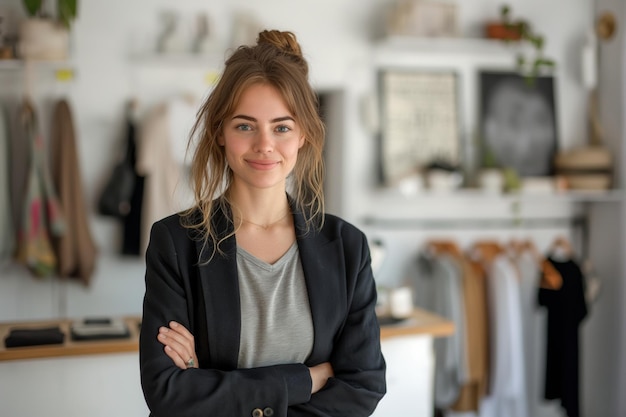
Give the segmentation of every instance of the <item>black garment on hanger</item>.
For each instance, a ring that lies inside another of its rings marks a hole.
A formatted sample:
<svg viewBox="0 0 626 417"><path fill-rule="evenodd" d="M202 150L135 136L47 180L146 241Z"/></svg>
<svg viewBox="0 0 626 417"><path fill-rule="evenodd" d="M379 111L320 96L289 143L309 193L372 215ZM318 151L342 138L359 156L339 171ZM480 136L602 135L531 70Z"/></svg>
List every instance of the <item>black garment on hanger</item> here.
<svg viewBox="0 0 626 417"><path fill-rule="evenodd" d="M134 186L130 200L130 210L123 220L123 239L121 251L122 255L140 255L141 218L144 188L144 177L137 174L135 169L135 177ZM135 122L128 116L127 125L127 148L128 156L133 166L135 166L137 158L136 145L136 129Z"/></svg>
<svg viewBox="0 0 626 417"><path fill-rule="evenodd" d="M558 261L548 256L550 261L562 276L564 282L559 290L540 288L538 294L538 304L547 308L548 314L546 355L545 400L560 399L568 417L580 417L579 390L579 326L587 314L587 309L584 292L584 279L580 266L573 260Z"/></svg>

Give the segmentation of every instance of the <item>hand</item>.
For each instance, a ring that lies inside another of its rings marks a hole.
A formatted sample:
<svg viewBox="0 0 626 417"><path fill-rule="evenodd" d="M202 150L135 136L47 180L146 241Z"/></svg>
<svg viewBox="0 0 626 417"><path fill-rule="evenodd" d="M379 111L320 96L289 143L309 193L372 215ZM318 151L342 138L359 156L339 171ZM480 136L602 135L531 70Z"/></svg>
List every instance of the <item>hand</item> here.
<svg viewBox="0 0 626 417"><path fill-rule="evenodd" d="M198 368L199 365L195 350L194 336L182 325L172 320L167 327L163 326L159 328L159 332L157 336L158 341L164 345L164 350L167 356L171 358L176 366L184 370L191 368ZM194 365L189 366L190 362Z"/></svg>
<svg viewBox="0 0 626 417"><path fill-rule="evenodd" d="M311 394L318 392L326 383L328 379L334 376L334 372L332 367L329 362L325 362L318 365L309 368L310 373L312 381L312 385Z"/></svg>

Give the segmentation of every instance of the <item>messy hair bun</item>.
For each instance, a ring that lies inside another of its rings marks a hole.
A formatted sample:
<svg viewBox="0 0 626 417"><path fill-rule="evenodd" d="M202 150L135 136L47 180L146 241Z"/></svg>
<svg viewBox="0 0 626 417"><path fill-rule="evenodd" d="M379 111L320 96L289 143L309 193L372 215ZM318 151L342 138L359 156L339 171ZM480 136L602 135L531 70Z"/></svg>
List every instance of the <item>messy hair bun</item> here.
<svg viewBox="0 0 626 417"><path fill-rule="evenodd" d="M257 45L269 44L277 48L290 57L301 66L306 75L308 72L308 66L305 60L304 60L300 46L294 33L289 31L268 30L264 30L258 34Z"/></svg>

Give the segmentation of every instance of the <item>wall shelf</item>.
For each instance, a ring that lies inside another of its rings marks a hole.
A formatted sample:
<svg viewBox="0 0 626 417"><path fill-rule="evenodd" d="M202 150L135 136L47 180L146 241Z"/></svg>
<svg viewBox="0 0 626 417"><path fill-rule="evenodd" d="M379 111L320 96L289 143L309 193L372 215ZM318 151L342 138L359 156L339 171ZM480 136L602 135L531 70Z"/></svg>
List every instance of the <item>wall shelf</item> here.
<svg viewBox="0 0 626 417"><path fill-rule="evenodd" d="M503 41L484 38L476 38L462 37L454 38L424 37L396 36L392 36L380 40L375 44L378 51L384 50L401 52L400 51L415 53L449 54L460 55L511 55L522 49L519 45L511 44L507 44Z"/></svg>
<svg viewBox="0 0 626 417"><path fill-rule="evenodd" d="M211 70L218 70L223 64L223 56L220 54L193 54L189 53L171 54L160 54L152 53L150 54L141 54L135 55L130 58L130 62L135 65L147 67L168 67Z"/></svg>
<svg viewBox="0 0 626 417"><path fill-rule="evenodd" d="M553 193L489 193L478 189L470 188L465 188L449 191L441 191L423 190L410 195L406 195L396 189L391 188L389 189L382 189L379 191L382 197L387 198L394 198L411 201L428 200L457 200L466 199L508 201L518 201L569 202L608 203L625 201L626 193L622 190L615 189L607 190L575 190Z"/></svg>

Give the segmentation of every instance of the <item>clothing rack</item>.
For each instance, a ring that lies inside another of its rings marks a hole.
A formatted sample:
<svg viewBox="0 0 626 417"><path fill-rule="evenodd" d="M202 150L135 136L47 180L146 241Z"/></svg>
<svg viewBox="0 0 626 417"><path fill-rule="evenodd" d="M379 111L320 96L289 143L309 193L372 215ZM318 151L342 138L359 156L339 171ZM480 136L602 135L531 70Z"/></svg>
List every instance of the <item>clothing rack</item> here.
<svg viewBox="0 0 626 417"><path fill-rule="evenodd" d="M589 224L588 214L586 210L583 214L567 217L517 217L495 218L393 218L368 217L363 219L364 225L367 227L396 230L417 231L451 231L496 230L519 231L535 229L572 229L572 238L576 243L577 251L583 260L588 256Z"/></svg>
<svg viewBox="0 0 626 417"><path fill-rule="evenodd" d="M413 229L428 230L451 229L455 230L494 229L509 229L571 227L586 227L587 220L586 216L575 216L573 217L543 217L521 218L422 218L380 218L368 217L364 219L364 225L372 227L378 227L396 229Z"/></svg>

